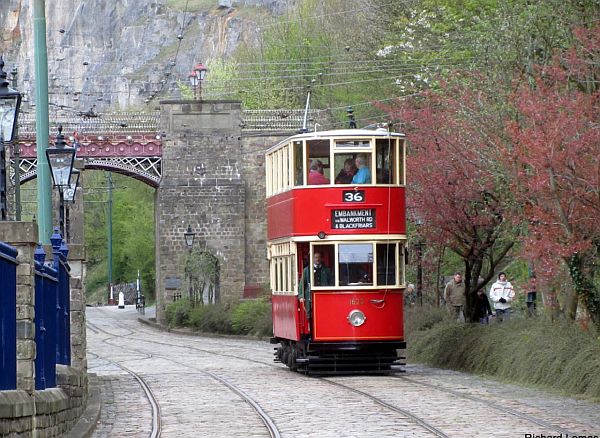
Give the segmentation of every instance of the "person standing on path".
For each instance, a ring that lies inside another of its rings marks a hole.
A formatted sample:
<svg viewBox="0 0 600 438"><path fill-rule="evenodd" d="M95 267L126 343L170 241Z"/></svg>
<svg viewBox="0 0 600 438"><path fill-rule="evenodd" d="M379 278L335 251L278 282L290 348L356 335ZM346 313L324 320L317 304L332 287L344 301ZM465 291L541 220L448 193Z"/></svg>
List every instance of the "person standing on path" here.
<svg viewBox="0 0 600 438"><path fill-rule="evenodd" d="M452 280L445 285L444 298L455 319L460 322L465 320L464 314L465 296L465 285L462 278L462 274L460 272L456 272Z"/></svg>
<svg viewBox="0 0 600 438"><path fill-rule="evenodd" d="M491 286L490 293L490 297L494 305L498 322L502 322L504 319L508 320L510 316L511 306L511 302L514 300L515 294L512 284L508 281L504 272L500 272L498 275L498 280Z"/></svg>
<svg viewBox="0 0 600 438"><path fill-rule="evenodd" d="M479 321L480 325L481 324L487 325L492 314L491 306L490 305L489 300L483 288L480 288L477 292L475 303L474 321Z"/></svg>
<svg viewBox="0 0 600 438"><path fill-rule="evenodd" d="M532 275L530 279L529 288L527 294L526 302L527 308L527 316L532 317L536 315L536 309L537 287L537 280L535 275Z"/></svg>

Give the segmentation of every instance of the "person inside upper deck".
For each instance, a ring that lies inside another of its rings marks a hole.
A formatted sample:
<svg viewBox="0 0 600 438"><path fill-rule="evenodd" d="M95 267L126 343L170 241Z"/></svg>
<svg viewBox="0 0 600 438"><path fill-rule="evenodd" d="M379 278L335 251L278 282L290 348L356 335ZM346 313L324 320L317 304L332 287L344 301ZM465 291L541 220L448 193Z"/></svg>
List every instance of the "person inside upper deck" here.
<svg viewBox="0 0 600 438"><path fill-rule="evenodd" d="M352 182L354 184L371 184L371 173L367 165L367 156L364 154L358 154L355 160L355 163L358 170L353 177Z"/></svg>
<svg viewBox="0 0 600 438"><path fill-rule="evenodd" d="M310 169L308 177L308 185L316 185L329 184L329 179L323 175L323 164L319 159L315 159L311 161Z"/></svg>
<svg viewBox="0 0 600 438"><path fill-rule="evenodd" d="M352 180L357 171L357 169L352 158L345 159L344 165L336 177L335 182L337 184L348 184L352 183Z"/></svg>

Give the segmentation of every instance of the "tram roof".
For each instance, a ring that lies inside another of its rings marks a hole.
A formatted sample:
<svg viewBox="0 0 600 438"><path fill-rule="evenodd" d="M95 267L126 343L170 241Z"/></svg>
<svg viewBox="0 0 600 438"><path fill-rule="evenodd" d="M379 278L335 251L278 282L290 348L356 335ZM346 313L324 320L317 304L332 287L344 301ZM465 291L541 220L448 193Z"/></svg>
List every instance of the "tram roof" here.
<svg viewBox="0 0 600 438"><path fill-rule="evenodd" d="M267 150L267 152L277 148L283 144L287 143L293 140L304 140L329 138L344 137L344 138L351 137L386 137L390 136L400 138L406 137L403 133L391 132L383 128L379 128L377 129L343 129L322 131L318 131L303 133L291 136L279 142Z"/></svg>

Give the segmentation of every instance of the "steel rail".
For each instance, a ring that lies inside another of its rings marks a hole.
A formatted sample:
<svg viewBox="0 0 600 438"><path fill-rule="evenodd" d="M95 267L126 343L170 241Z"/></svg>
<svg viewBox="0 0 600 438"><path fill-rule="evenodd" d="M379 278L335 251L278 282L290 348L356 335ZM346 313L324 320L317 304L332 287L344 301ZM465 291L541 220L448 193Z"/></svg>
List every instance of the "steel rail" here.
<svg viewBox="0 0 600 438"><path fill-rule="evenodd" d="M580 434L572 432L561 427L552 424L543 420L540 420L527 414L522 413L510 408L501 406L496 403L469 394L465 394L458 391L447 388L443 388L429 383L421 382L405 376L389 376L389 377L402 379L414 385L427 387L438 391L447 393L465 399L484 404L495 410L514 416L523 420L531 422L539 426L557 431L566 436L570 436L574 437L580 435Z"/></svg>
<svg viewBox="0 0 600 438"><path fill-rule="evenodd" d="M358 394L368 398L378 404L403 415L414 421L418 425L432 433L438 437L443 438L450 438L447 434L428 423L424 420L407 410L400 408L372 395L365 392L325 378L320 378L320 380Z"/></svg>
<svg viewBox="0 0 600 438"><path fill-rule="evenodd" d="M161 417L161 411L160 406L154 394L149 386L142 377L127 367L117 362L105 357L103 357L93 353L98 357L120 368L135 378L143 390L151 406L152 412L152 427L150 435L150 438L160 438L162 430ZM92 331L98 333L102 332L112 337L125 337L128 335L115 335L108 332L93 324L88 321L86 323ZM107 339L103 339L104 342L108 344ZM132 330L131 333L135 333Z"/></svg>

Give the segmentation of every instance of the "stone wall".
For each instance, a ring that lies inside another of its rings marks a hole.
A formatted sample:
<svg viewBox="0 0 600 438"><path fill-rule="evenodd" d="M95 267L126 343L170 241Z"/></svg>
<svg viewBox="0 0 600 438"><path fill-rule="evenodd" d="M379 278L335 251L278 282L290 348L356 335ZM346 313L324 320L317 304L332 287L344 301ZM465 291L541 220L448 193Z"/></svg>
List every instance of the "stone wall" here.
<svg viewBox="0 0 600 438"><path fill-rule="evenodd" d="M41 391L35 391L34 359L36 354L35 335L35 276L34 253L38 237L36 224L27 222L0 222L0 239L18 249L17 284L17 389L13 391L0 391L0 437L49 437L60 436L72 426L82 413L86 406L88 384L86 371L87 365L85 350L85 311L81 278L83 274L83 246L74 245L70 257L77 259L72 262L71 295L71 322L72 362L74 366L57 365L57 387Z"/></svg>
<svg viewBox="0 0 600 438"><path fill-rule="evenodd" d="M73 426L85 409L87 398L87 377L84 372L62 365L57 365L57 387L31 393L23 390L7 391L0 391L0 437L23 438L29 438L33 436L40 438L61 436Z"/></svg>
<svg viewBox="0 0 600 438"><path fill-rule="evenodd" d="M172 301L174 293L181 292L185 283L183 264L188 252L183 235L189 224L196 234L195 246L200 246L220 258L220 297L242 297L245 278L245 192L241 159L241 112L240 101L166 101L162 104L161 129L163 136L162 180L155 194L157 320L164 322L165 305Z"/></svg>
<svg viewBox="0 0 600 438"><path fill-rule="evenodd" d="M18 263L17 270L17 293L16 297L17 307L17 388L24 390L28 393L32 393L35 388L34 374L35 344L35 327L34 323L35 311L34 305L35 299L35 277L34 252L38 237L36 224L27 222L1 222L0 227L0 240L14 246L18 251L17 259Z"/></svg>
<svg viewBox="0 0 600 438"><path fill-rule="evenodd" d="M252 296L261 291L268 290L269 274L269 267L266 255L266 222L265 181L266 177L265 170L265 151L289 135L284 135L252 136L245 136L242 140L242 158L245 189L245 233L246 237L245 254L246 271L245 276L245 296Z"/></svg>

